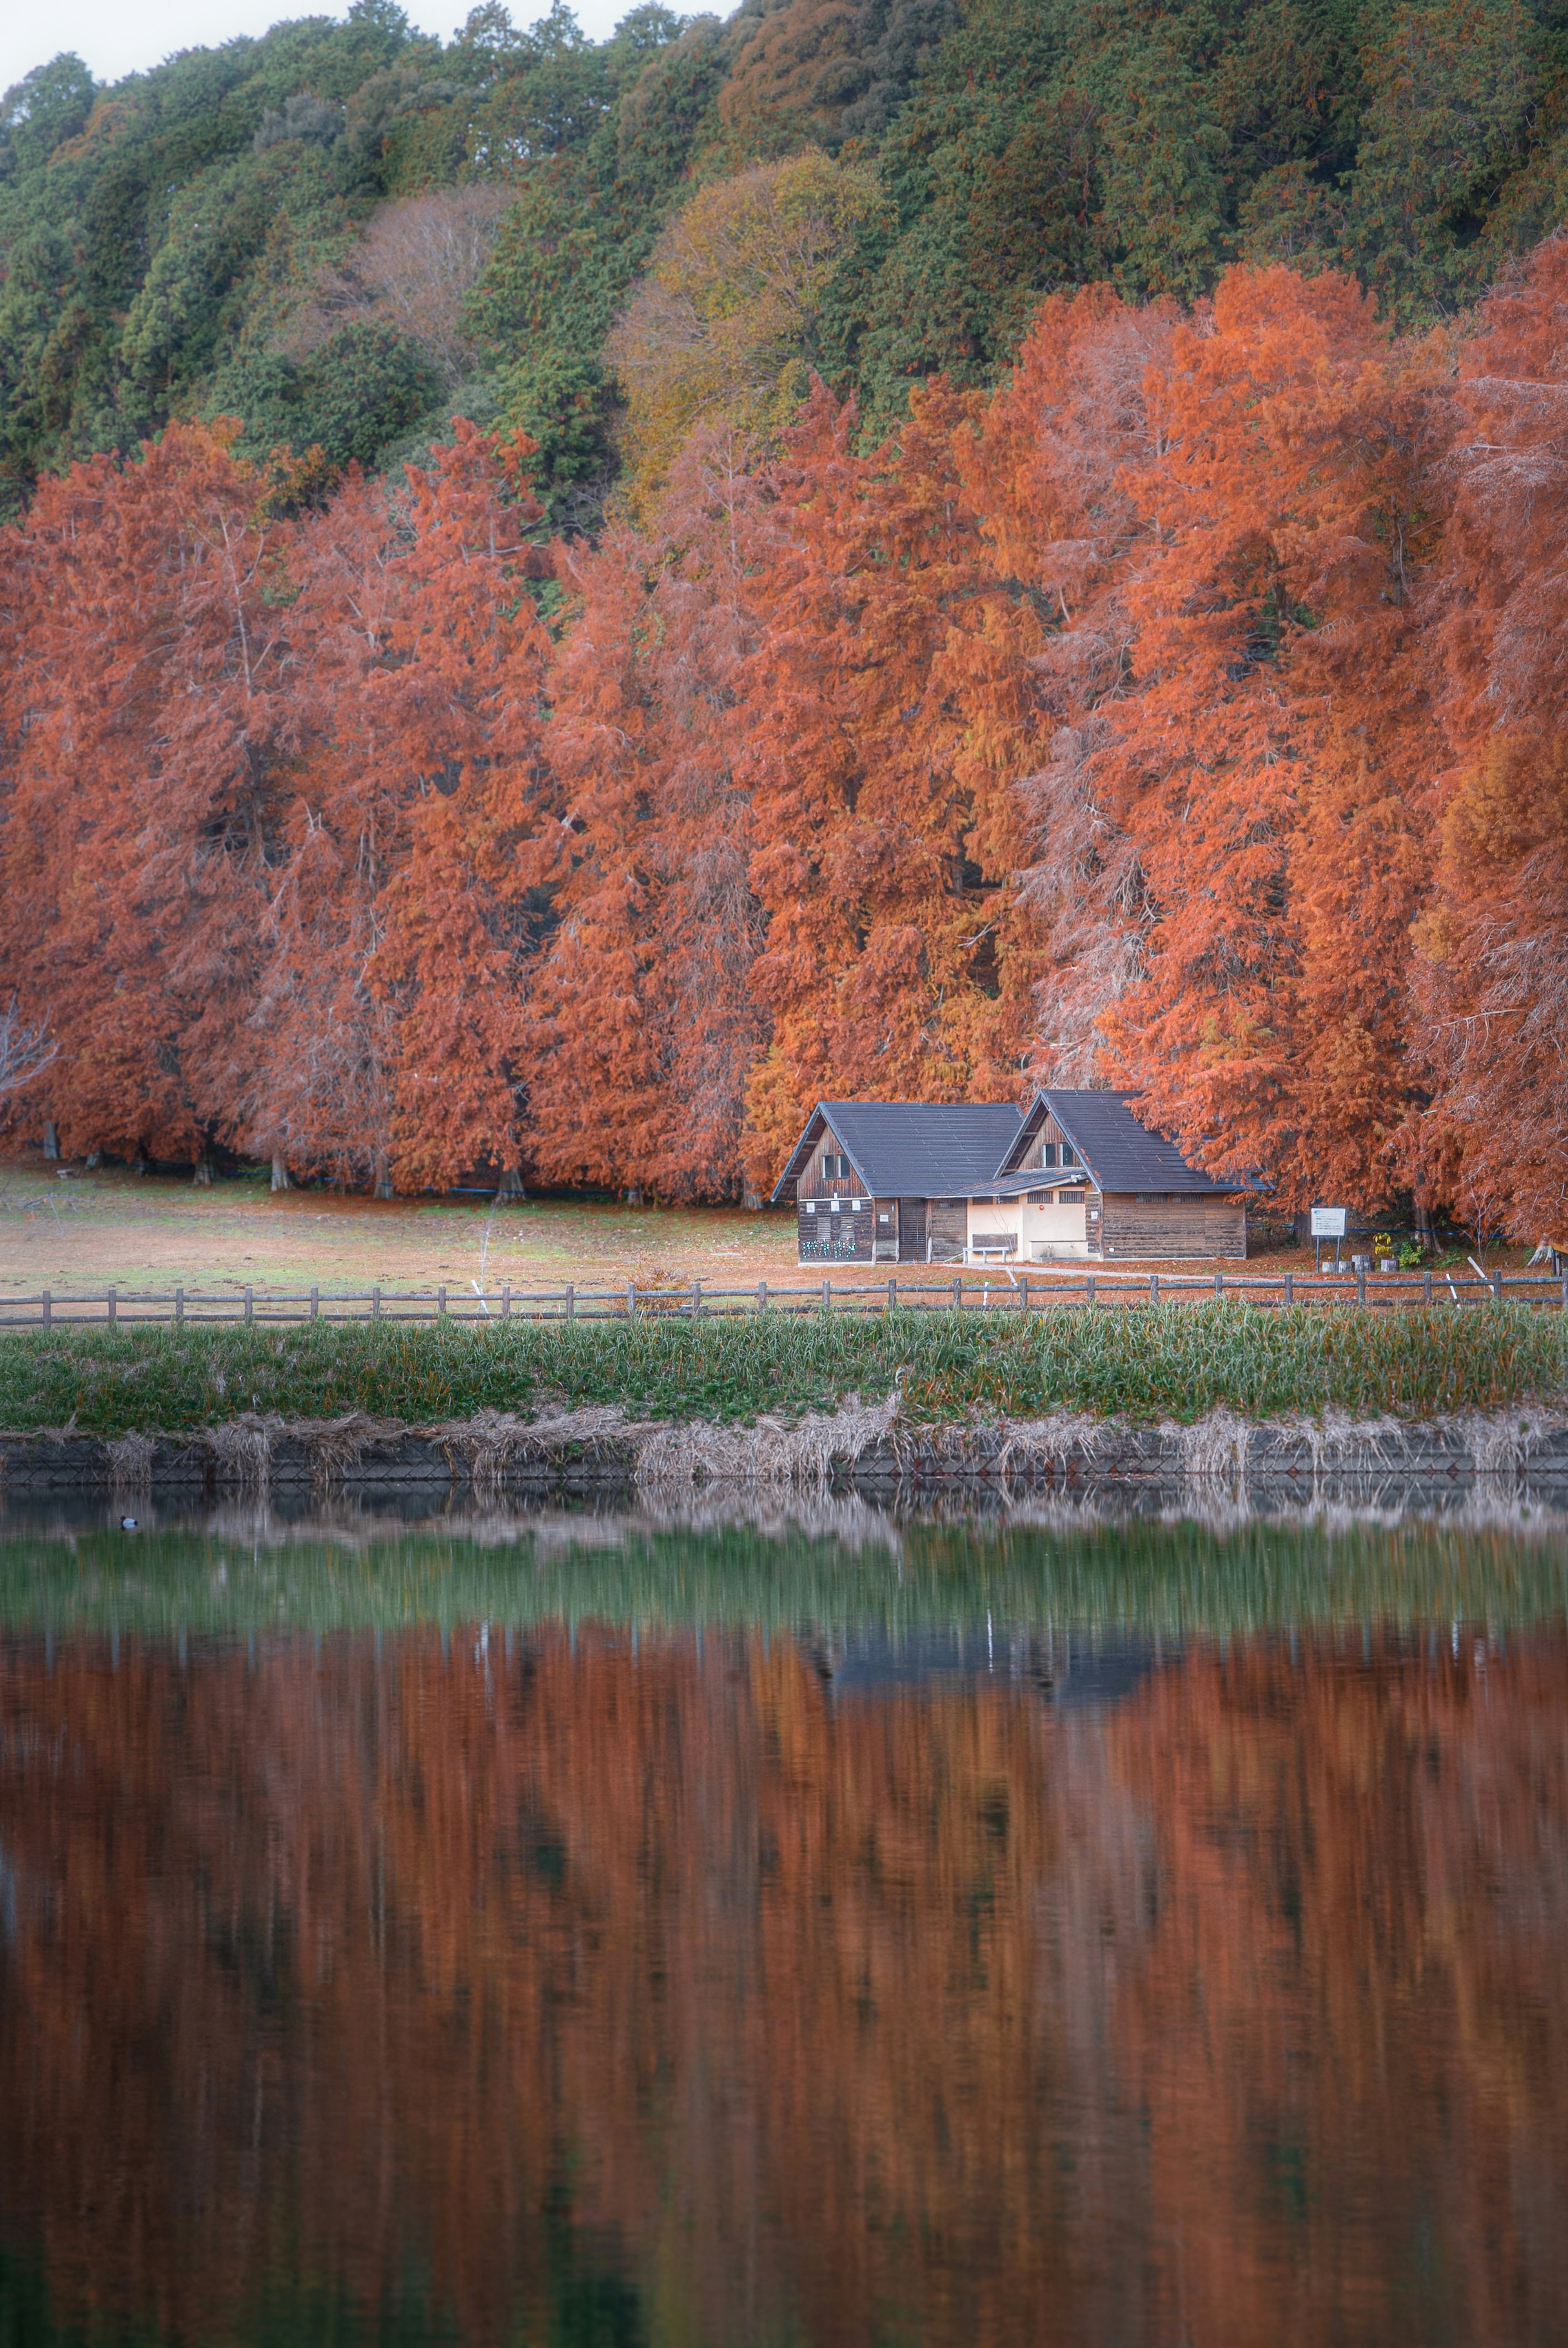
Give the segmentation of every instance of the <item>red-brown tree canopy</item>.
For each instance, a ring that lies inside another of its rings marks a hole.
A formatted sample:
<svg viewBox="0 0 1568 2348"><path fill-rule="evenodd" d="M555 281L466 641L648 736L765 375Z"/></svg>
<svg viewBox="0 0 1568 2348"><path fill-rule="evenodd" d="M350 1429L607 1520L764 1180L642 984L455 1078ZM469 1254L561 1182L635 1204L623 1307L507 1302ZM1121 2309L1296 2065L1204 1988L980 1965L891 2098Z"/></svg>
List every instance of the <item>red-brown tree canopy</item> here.
<svg viewBox="0 0 1568 2348"><path fill-rule="evenodd" d="M1522 1237L1563 1229L1568 1107L1559 1043L1568 1005L1568 828L1561 731L1568 445L1568 239L1552 239L1460 328L1401 340L1348 278L1235 268L1193 313L1092 287L1046 301L1007 381L988 396L927 386L882 447L820 385L771 451L710 422L693 433L646 520L545 554L525 479L528 454L459 425L454 446L397 484L348 478L323 508L281 520L273 475L238 461L228 432L173 427L133 462L77 465L0 537L0 982L60 1045L11 1115L56 1121L69 1148L191 1156L216 1140L353 1179L439 1187L478 1163L668 1196L723 1197L766 1181L815 1097L1019 1097L1038 1079L1123 1083L1205 1165L1263 1173L1287 1205L1330 1194L1377 1206L1399 1189ZM557 580L548 630L530 582Z"/></svg>

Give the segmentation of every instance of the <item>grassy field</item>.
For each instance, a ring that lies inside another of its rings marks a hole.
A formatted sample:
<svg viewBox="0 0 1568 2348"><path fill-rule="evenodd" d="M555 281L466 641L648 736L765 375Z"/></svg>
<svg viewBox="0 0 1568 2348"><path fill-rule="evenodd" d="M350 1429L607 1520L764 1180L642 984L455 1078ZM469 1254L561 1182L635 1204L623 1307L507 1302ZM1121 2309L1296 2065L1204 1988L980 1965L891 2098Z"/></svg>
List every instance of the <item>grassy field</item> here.
<svg viewBox="0 0 1568 2348"><path fill-rule="evenodd" d="M108 1286L167 1293L177 1284L220 1294L251 1285L260 1292L368 1292L374 1285L466 1293L480 1281L493 1297L506 1282L518 1291L682 1284L699 1279L709 1288L795 1284L816 1276L797 1266L793 1209L630 1207L613 1200L550 1196L497 1206L488 1197L377 1200L317 1188L272 1195L264 1173L226 1175L207 1189L170 1174L138 1176L126 1168L60 1173L34 1151L0 1163L0 1295L101 1292ZM1261 1251L1254 1240L1255 1269L1271 1277L1311 1268L1311 1248L1275 1244ZM1489 1248L1487 1267L1520 1268L1528 1251ZM1214 1265L1153 1266L1192 1274ZM1462 1268L1465 1244L1444 1260ZM855 1277L855 1267L835 1267L835 1278Z"/></svg>
<svg viewBox="0 0 1568 2348"><path fill-rule="evenodd" d="M368 1292L372 1285L464 1289L482 1279L494 1292L507 1281L518 1289L621 1284L638 1272L743 1286L795 1272L795 1224L790 1210L749 1213L739 1208L632 1209L610 1200L530 1200L497 1207L488 1199L377 1200L319 1189L271 1194L265 1176L224 1178L207 1189L179 1179L110 1169L62 1180L36 1157L0 1166L0 1294L122 1286L168 1290L172 1284Z"/></svg>
<svg viewBox="0 0 1568 2348"><path fill-rule="evenodd" d="M529 1416L543 1406L619 1403L636 1417L733 1422L831 1406L849 1393L880 1400L901 1376L907 1412L918 1421L949 1421L975 1409L1026 1416L1063 1410L1192 1421L1219 1405L1252 1416L1342 1408L1411 1416L1568 1397L1568 1317L1511 1305L1336 1315L1225 1303L1150 1311L804 1316L689 1323L651 1318L594 1323L507 1323L473 1329L373 1324L14 1332L0 1339L0 1426L18 1430L74 1425L99 1434L197 1426L245 1412L323 1418L359 1410L424 1425L494 1407Z"/></svg>

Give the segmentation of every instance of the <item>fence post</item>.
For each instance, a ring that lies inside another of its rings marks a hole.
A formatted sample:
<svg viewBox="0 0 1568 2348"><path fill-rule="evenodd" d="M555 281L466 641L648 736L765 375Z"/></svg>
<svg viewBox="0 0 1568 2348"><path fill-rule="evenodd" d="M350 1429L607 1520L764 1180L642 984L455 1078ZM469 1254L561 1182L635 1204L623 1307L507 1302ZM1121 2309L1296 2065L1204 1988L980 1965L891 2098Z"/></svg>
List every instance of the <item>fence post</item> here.
<svg viewBox="0 0 1568 2348"><path fill-rule="evenodd" d="M1432 1303L1432 1277L1430 1267L1423 1272L1423 1305L1430 1307ZM1568 1291L1568 1282L1565 1282L1565 1291Z"/></svg>
<svg viewBox="0 0 1568 2348"><path fill-rule="evenodd" d="M437 1313L439 1317L446 1317L447 1310L447 1296L446 1285L441 1283L438 1287Z"/></svg>
<svg viewBox="0 0 1568 2348"><path fill-rule="evenodd" d="M1364 1268L1358 1265L1356 1272L1357 1303L1358 1306L1365 1306L1367 1302L1366 1275Z"/></svg>
<svg viewBox="0 0 1568 2348"><path fill-rule="evenodd" d="M825 1313L831 1313L832 1307L829 1280L825 1278L822 1283L822 1308Z"/></svg>
<svg viewBox="0 0 1568 2348"><path fill-rule="evenodd" d="M1093 1309L1095 1303L1095 1282L1093 1273L1090 1272L1086 1278L1086 1306Z"/></svg>
<svg viewBox="0 0 1568 2348"><path fill-rule="evenodd" d="M887 1286L887 1310L890 1312L896 1309L897 1298L897 1282L895 1278L889 1280Z"/></svg>
<svg viewBox="0 0 1568 2348"><path fill-rule="evenodd" d="M309 1317L313 1322L319 1318L320 1293L318 1285L313 1285L310 1293L310 1302Z"/></svg>
<svg viewBox="0 0 1568 2348"><path fill-rule="evenodd" d="M117 1323L117 1293L115 1286L110 1286L107 1292L108 1322L112 1325Z"/></svg>
<svg viewBox="0 0 1568 2348"><path fill-rule="evenodd" d="M510 1319L511 1296L510 1284L508 1281L503 1284L501 1305L501 1318L505 1321Z"/></svg>
<svg viewBox="0 0 1568 2348"><path fill-rule="evenodd" d="M175 1291L174 1308L174 1321L177 1327L182 1326L184 1318L184 1290L182 1285L178 1285Z"/></svg>
<svg viewBox="0 0 1568 2348"><path fill-rule="evenodd" d="M252 1323L253 1316L253 1292L251 1287L247 1285L244 1290L244 1320L247 1324Z"/></svg>
<svg viewBox="0 0 1568 2348"><path fill-rule="evenodd" d="M961 1307L961 1276L955 1279L953 1285L953 1309L958 1312ZM1565 1282L1565 1292L1568 1292L1568 1282Z"/></svg>
<svg viewBox="0 0 1568 2348"><path fill-rule="evenodd" d="M1026 1313L1030 1308L1030 1298L1027 1272L1020 1281L1020 1309Z"/></svg>
<svg viewBox="0 0 1568 2348"><path fill-rule="evenodd" d="M693 1281L692 1315L694 1323L700 1318L702 1308L702 1292L700 1281Z"/></svg>
<svg viewBox="0 0 1568 2348"><path fill-rule="evenodd" d="M1284 1277L1284 1305L1288 1308L1293 1304L1294 1298L1293 1284L1293 1274L1287 1272Z"/></svg>
<svg viewBox="0 0 1568 2348"><path fill-rule="evenodd" d="M378 1322L381 1315L381 1292L379 1284L373 1286L373 1302L372 1319Z"/></svg>
<svg viewBox="0 0 1568 2348"><path fill-rule="evenodd" d="M634 1317L636 1303L636 1292L634 1283L629 1282L627 1293L627 1312L629 1317Z"/></svg>
<svg viewBox="0 0 1568 2348"><path fill-rule="evenodd" d="M768 1284L765 1280L759 1283L757 1294L757 1309L760 1313L765 1313L768 1309Z"/></svg>
<svg viewBox="0 0 1568 2348"><path fill-rule="evenodd" d="M48 1329L52 1324L52 1302L51 1292L46 1289L42 1292L41 1307L42 1326Z"/></svg>
<svg viewBox="0 0 1568 2348"><path fill-rule="evenodd" d="M1493 1301L1500 1305L1503 1301L1503 1272L1499 1269L1492 1273L1492 1284Z"/></svg>
<svg viewBox="0 0 1568 2348"><path fill-rule="evenodd" d="M1223 1271L1216 1270L1214 1276L1214 1293L1217 1298L1223 1296Z"/></svg>
<svg viewBox="0 0 1568 2348"><path fill-rule="evenodd" d="M568 1283L566 1294L566 1316L569 1321L575 1320L575 1283Z"/></svg>
<svg viewBox="0 0 1568 2348"><path fill-rule="evenodd" d="M1158 1307L1160 1300L1159 1277L1158 1272L1152 1272L1149 1276L1149 1301L1151 1307Z"/></svg>

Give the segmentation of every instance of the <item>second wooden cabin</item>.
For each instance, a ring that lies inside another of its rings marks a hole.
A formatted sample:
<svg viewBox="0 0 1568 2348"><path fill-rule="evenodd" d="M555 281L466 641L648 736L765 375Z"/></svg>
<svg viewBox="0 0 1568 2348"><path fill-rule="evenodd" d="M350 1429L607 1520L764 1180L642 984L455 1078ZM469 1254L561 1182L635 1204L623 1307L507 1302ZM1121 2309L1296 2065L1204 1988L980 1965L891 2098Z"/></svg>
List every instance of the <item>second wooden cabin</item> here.
<svg viewBox="0 0 1568 2348"><path fill-rule="evenodd" d="M1122 1092L1052 1090L1038 1093L1022 1117L1011 1104L818 1103L772 1194L775 1204L793 1196L796 1205L800 1262L1024 1263L1078 1259L1097 1261L1245 1259L1246 1189L1191 1168L1176 1146L1141 1123Z"/></svg>

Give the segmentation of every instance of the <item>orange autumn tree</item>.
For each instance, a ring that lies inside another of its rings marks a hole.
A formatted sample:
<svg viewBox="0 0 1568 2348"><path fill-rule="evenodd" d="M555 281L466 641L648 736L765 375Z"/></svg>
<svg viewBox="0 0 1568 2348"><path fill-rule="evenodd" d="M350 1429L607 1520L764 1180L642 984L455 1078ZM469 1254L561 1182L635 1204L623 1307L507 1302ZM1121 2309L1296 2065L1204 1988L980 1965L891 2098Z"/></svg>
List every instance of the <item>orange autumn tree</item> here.
<svg viewBox="0 0 1568 2348"><path fill-rule="evenodd" d="M1215 293L1212 327L1183 326L1154 397L1159 443L1137 486L1152 541L1129 596L1134 672L1143 675L1116 756L1137 807L1144 877L1154 911L1143 975L1106 1026L1113 1068L1206 1162L1232 1172L1266 1167L1286 1205L1327 1193L1373 1206L1388 1193L1394 1148L1420 1083L1407 1056L1408 933L1425 877L1420 803L1433 761L1410 595L1428 430L1420 372L1390 353L1368 299L1348 280L1275 270L1229 272Z"/></svg>
<svg viewBox="0 0 1568 2348"><path fill-rule="evenodd" d="M1017 919L1027 922L1031 997L1031 1073L1043 1083L1072 1086L1096 1082L1104 1021L1137 970L1148 906L1142 866L1116 778L1103 757L1130 685L1125 579L1144 536L1132 483L1153 451L1147 379L1166 365L1178 314L1174 302L1129 304L1105 285L1052 296L1042 306L1009 382L998 389L974 434L960 433L955 451L980 520L989 565L1038 615L1035 637L1000 692L970 692L966 708L978 738L992 745L1012 784L1004 799L1010 830L1002 856Z"/></svg>
<svg viewBox="0 0 1568 2348"><path fill-rule="evenodd" d="M503 451L459 419L453 446L435 451L429 471L410 468L402 495L354 477L302 534L292 626L311 660L299 689L302 747L261 933L264 959L253 1012L226 1060L226 1128L242 1147L275 1148L295 1167L373 1180L378 1190L446 1186L485 1160L515 1170L523 1154L517 1098L527 1045L518 973L534 938L518 847L538 821L546 793L538 755L548 644L526 582L538 510L526 491L526 443Z"/></svg>
<svg viewBox="0 0 1568 2348"><path fill-rule="evenodd" d="M1019 1089L1027 1041L1028 987L999 923L1005 877L984 798L988 784L1006 793L971 735L968 689L974 678L1017 664L1016 606L990 580L977 513L958 470L954 437L969 425L972 407L937 389L920 397L897 447L856 454L853 406L839 407L819 384L768 475L771 528L747 583L759 636L745 678L745 755L756 840L751 880L769 921L754 983L772 1025L770 1046L752 1078L746 1159L759 1183L771 1179L815 1099L828 1093L888 1098L1007 1097Z"/></svg>
<svg viewBox="0 0 1568 2348"><path fill-rule="evenodd" d="M1478 333L1463 350L1443 560L1433 594L1436 679L1453 757L1445 772L1433 905L1419 929L1418 989L1438 1086L1420 1138L1429 1180L1476 1225L1522 1239L1562 1236L1568 1202L1568 1082L1562 1054L1568 1013L1568 761L1561 725L1568 649L1568 590L1561 554L1568 521L1568 238L1559 233L1481 308Z"/></svg>
<svg viewBox="0 0 1568 2348"><path fill-rule="evenodd" d="M6 767L0 847L5 963L32 1013L51 1024L60 1052L30 1098L71 1150L199 1156L213 1110L210 1067L254 1001L257 942L299 708L284 569L292 532L266 517L266 480L231 453L230 431L176 427L123 467L103 458L42 483L28 516L6 535L3 570L5 656L0 683Z"/></svg>
<svg viewBox="0 0 1568 2348"><path fill-rule="evenodd" d="M536 1164L545 1179L650 1189L663 1197L733 1195L746 1081L760 1044L761 1019L751 984L762 920L747 875L753 842L750 798L736 776L734 753L741 666L756 633L742 595L745 565L756 531L757 489L743 467L744 443L725 429L699 432L680 458L645 537L614 527L599 548L562 548L559 575L581 601L553 671L549 760L564 807L549 870L555 927L528 988L534 1040L528 1085Z"/></svg>
<svg viewBox="0 0 1568 2348"><path fill-rule="evenodd" d="M1200 1161L1229 1172L1266 1169L1286 1204L1329 1191L1370 1202L1387 1194L1391 1156L1419 1082L1406 1056L1407 934L1424 870L1419 805L1431 756L1408 582L1428 423L1424 376L1380 335L1370 305L1347 280L1235 269L1193 321L1134 313L1102 291L1050 304L985 431L994 536L1055 618L1041 664L1054 732L1050 762L1021 787L1038 809L1042 850L1019 885L1044 900L1051 923L1040 1002L1045 1059L1128 1086Z"/></svg>

